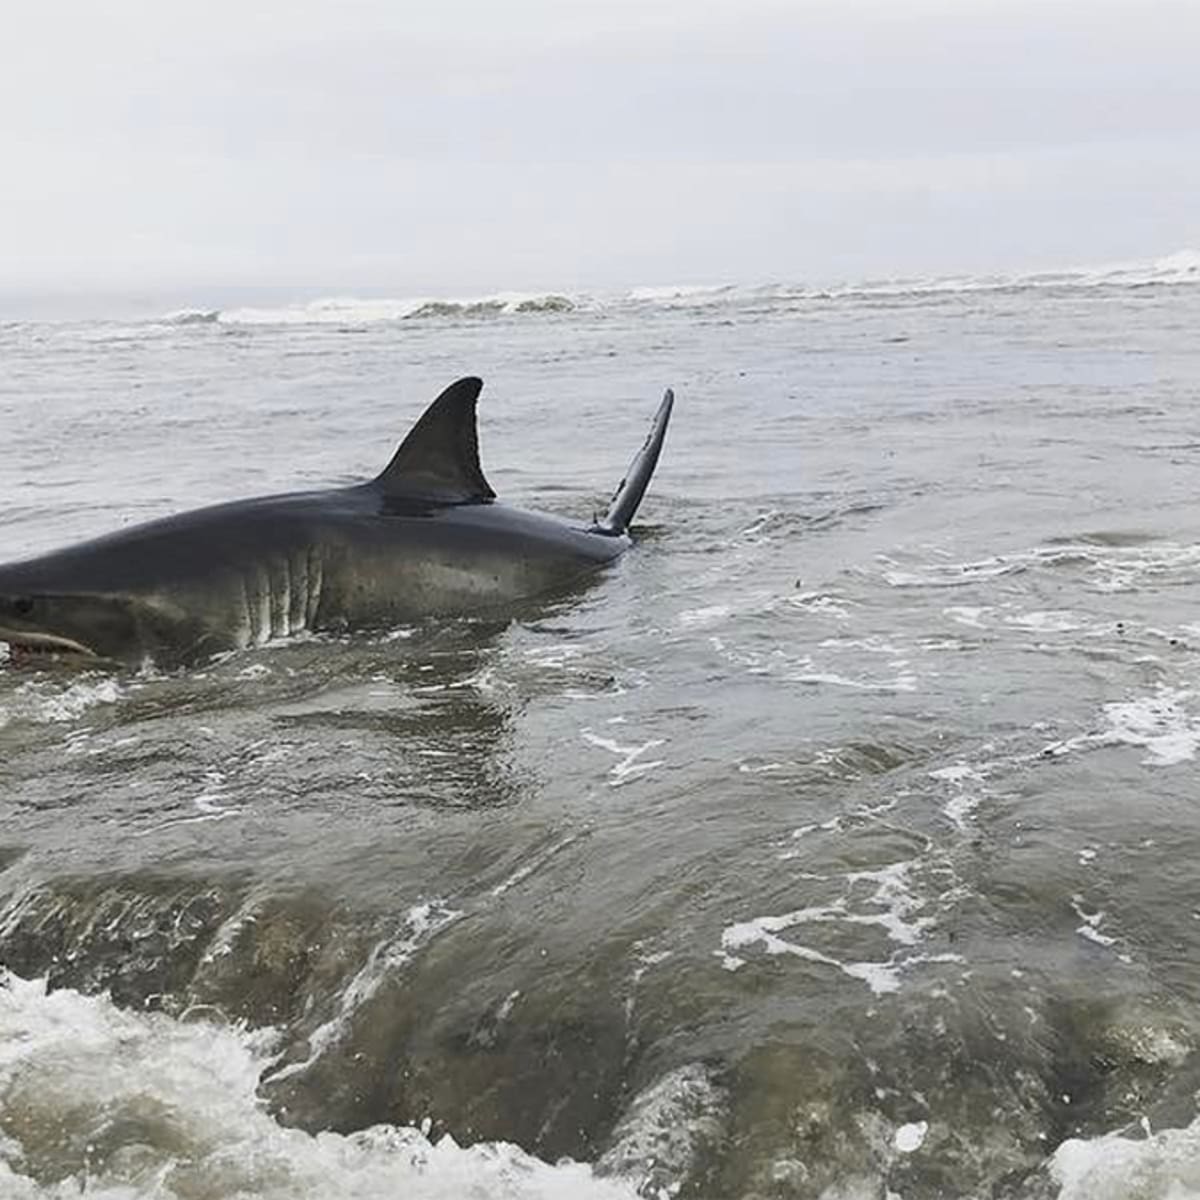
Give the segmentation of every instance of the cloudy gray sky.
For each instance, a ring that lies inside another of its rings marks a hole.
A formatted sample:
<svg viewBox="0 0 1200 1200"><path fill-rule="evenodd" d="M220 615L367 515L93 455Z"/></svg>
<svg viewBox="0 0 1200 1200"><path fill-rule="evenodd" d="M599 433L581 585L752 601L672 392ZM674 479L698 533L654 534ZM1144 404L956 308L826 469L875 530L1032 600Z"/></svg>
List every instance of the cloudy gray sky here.
<svg viewBox="0 0 1200 1200"><path fill-rule="evenodd" d="M1200 0L350 0L44 0L5 7L0 45L0 291L56 291L268 287L305 291L471 294L497 289L580 289L683 282L814 280L1080 264L1149 257L1200 246Z"/></svg>

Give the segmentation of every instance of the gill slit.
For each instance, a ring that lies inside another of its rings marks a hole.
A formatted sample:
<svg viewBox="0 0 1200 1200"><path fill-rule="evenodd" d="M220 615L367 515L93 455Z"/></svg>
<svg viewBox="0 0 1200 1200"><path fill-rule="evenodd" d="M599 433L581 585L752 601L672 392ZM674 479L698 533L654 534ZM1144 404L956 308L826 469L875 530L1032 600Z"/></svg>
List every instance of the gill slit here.
<svg viewBox="0 0 1200 1200"><path fill-rule="evenodd" d="M289 555L284 554L281 559L281 589L277 606L279 630L276 636L286 637L291 635L290 608L290 600L291 578Z"/></svg>
<svg viewBox="0 0 1200 1200"><path fill-rule="evenodd" d="M306 615L306 623L309 629L317 628L317 621L323 586L323 571L319 553L314 548L310 548L308 552Z"/></svg>
<svg viewBox="0 0 1200 1200"><path fill-rule="evenodd" d="M288 614L289 632L294 633L304 631L307 627L306 617L307 601L307 556L296 555L294 562L290 555L288 559Z"/></svg>
<svg viewBox="0 0 1200 1200"><path fill-rule="evenodd" d="M252 613L249 583L245 573L239 573L244 614L243 646L248 647L254 644L254 635Z"/></svg>
<svg viewBox="0 0 1200 1200"><path fill-rule="evenodd" d="M271 600L270 595L271 585L269 569L260 564L256 572L259 584L256 645L262 645L269 640L271 623Z"/></svg>

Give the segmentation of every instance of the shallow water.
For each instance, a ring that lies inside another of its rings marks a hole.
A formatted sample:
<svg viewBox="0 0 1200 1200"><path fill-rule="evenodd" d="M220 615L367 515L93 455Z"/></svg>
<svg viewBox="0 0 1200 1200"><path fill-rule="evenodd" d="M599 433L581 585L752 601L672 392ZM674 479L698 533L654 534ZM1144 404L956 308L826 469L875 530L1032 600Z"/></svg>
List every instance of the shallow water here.
<svg viewBox="0 0 1200 1200"><path fill-rule="evenodd" d="M1169 1197L1200 1189L1200 875L1194 759L1200 740L1200 511L1197 504L1200 278L1186 263L1176 271L815 291L769 288L443 308L373 304L0 328L2 558L215 499L345 482L376 472L427 400L458 374L480 373L483 466L505 500L580 518L604 505L665 386L677 388L676 416L633 551L584 593L497 623L461 622L272 645L182 673L0 670L0 963L0 1184L13 1196L436 1196Z"/></svg>

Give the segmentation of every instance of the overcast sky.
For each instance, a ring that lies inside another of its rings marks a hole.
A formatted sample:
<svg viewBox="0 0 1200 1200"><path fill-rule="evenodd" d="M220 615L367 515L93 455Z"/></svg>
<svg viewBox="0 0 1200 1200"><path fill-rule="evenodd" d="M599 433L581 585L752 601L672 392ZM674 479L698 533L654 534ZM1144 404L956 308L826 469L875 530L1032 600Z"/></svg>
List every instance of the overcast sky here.
<svg viewBox="0 0 1200 1200"><path fill-rule="evenodd" d="M74 0L5 5L0 61L0 291L68 291L266 286L307 293L476 294L498 289L581 289L692 282L855 279L888 275L999 270L1153 257L1200 245L1200 0L335 0Z"/></svg>

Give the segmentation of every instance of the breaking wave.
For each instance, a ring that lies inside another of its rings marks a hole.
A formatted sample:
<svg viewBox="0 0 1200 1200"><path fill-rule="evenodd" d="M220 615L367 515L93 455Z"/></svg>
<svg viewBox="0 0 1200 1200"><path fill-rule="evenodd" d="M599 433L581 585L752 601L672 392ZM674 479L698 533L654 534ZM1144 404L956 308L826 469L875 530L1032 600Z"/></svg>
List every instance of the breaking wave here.
<svg viewBox="0 0 1200 1200"><path fill-rule="evenodd" d="M1183 250L1173 254L1153 259L1065 269L983 275L960 275L886 279L825 289L823 294L833 297L923 295L927 294L1069 289L1120 288L1136 288L1193 284L1200 283L1200 251Z"/></svg>
<svg viewBox="0 0 1200 1200"><path fill-rule="evenodd" d="M559 294L499 293L494 295L461 299L428 298L374 299L335 297L279 307L245 307L219 311L211 315L211 321L224 325L358 325L415 320L492 317L518 314L552 314L573 312L583 300ZM184 322L174 313L175 323L197 323L210 318L208 313L186 314L193 319Z"/></svg>
<svg viewBox="0 0 1200 1200"><path fill-rule="evenodd" d="M894 301L993 292L1103 290L1200 285L1200 250L1183 250L1161 258L1088 267L1020 273L889 278L829 284L806 283L734 284L643 286L612 293L506 292L467 298L408 297L384 298L331 297L273 307L199 308L178 310L158 318L158 324L177 326L361 326L392 322L444 320L475 320L500 317L560 315L581 312L634 312L661 309L754 309L803 303Z"/></svg>
<svg viewBox="0 0 1200 1200"><path fill-rule="evenodd" d="M220 310L214 309L195 309L190 308L173 311L166 314L160 319L162 324L179 326L198 325L208 325L216 323L221 315Z"/></svg>
<svg viewBox="0 0 1200 1200"><path fill-rule="evenodd" d="M507 1143L483 1143L463 1149L449 1136L430 1139L430 1126L377 1125L351 1134L308 1133L277 1123L258 1095L259 1075L272 1058L273 1034L211 1021L211 1011L181 1022L165 1014L124 1012L104 997L88 997L69 989L48 992L45 982L0 975L0 1194L18 1200L60 1200L81 1194L116 1199L150 1195L165 1200L221 1200L233 1196L281 1200L298 1196L408 1197L414 1200L501 1196L514 1200L637 1200L633 1183L619 1177L599 1178L588 1165L565 1161L552 1166Z"/></svg>

